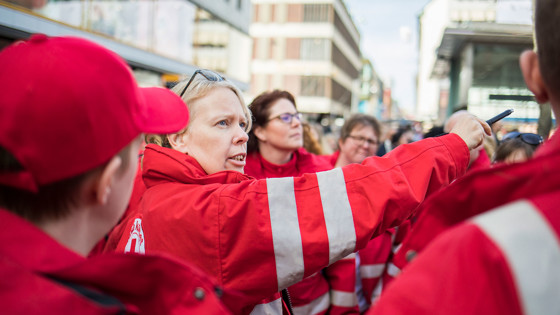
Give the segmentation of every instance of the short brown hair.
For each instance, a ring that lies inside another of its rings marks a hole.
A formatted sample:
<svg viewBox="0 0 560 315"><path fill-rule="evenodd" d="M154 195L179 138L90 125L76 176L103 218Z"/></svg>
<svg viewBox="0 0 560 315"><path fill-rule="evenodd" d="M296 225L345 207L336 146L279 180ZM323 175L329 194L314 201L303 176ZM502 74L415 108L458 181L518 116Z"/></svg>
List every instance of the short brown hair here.
<svg viewBox="0 0 560 315"><path fill-rule="evenodd" d="M297 107L294 96L290 92L283 90L272 90L274 91L263 92L252 101L249 107L253 117L253 127L264 127L268 122L270 113L270 109L277 100L286 99L293 103L295 108L297 109ZM258 151L258 140L252 130L249 134L249 139L247 145L247 153L250 153Z"/></svg>
<svg viewBox="0 0 560 315"><path fill-rule="evenodd" d="M41 185L36 193L26 190L4 185L0 185L0 207L18 215L34 223L39 223L51 220L55 220L63 218L70 213L70 208L77 204L77 195L82 183L90 176L102 170L103 167L107 165L108 162L91 170L76 176L45 185ZM23 168L13 155L0 146L0 172L15 172L23 170ZM120 170L126 169L128 165L130 151L132 147L131 143L121 150L117 155L121 157L122 161Z"/></svg>
<svg viewBox="0 0 560 315"><path fill-rule="evenodd" d="M519 138L514 138L503 142L498 146L494 155L493 162L497 163L500 162L504 162L509 156L515 152L519 151L523 151L528 160L532 157L537 147L526 143Z"/></svg>
<svg viewBox="0 0 560 315"><path fill-rule="evenodd" d="M358 113L353 115L347 120L345 122L341 129L340 134L340 140L344 141L345 139L349 137L351 133L356 127L361 126L366 127L368 126L373 128L375 135L379 138L381 134L381 128L380 124L376 118L370 115Z"/></svg>
<svg viewBox="0 0 560 315"><path fill-rule="evenodd" d="M554 91L557 96L560 89L560 61L557 60L560 55L560 1L556 0L537 0L535 14L535 30L541 74L550 92Z"/></svg>

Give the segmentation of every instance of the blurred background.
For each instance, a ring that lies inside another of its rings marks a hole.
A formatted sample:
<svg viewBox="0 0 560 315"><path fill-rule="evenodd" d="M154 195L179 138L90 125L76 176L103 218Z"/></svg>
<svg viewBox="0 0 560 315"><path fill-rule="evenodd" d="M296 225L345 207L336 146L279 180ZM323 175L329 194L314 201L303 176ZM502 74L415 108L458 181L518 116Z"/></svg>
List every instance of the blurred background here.
<svg viewBox="0 0 560 315"><path fill-rule="evenodd" d="M440 125L456 110L465 109L485 120L509 108L516 110L494 131L504 133L513 129L538 133L546 138L556 128L549 106L537 104L525 85L519 68L518 57L523 50L533 49L532 0L211 0L144 0L140 1L40 0L0 0L0 48L36 32L51 35L74 35L88 38L105 46L122 56L131 66L139 83L144 86L170 86L193 73L198 68L207 68L221 73L242 89L248 102L263 91L274 89L285 89L295 94L299 111L324 135L335 134L348 116L358 112L373 115L385 124L388 135L399 126L410 125L419 135L433 127Z"/></svg>

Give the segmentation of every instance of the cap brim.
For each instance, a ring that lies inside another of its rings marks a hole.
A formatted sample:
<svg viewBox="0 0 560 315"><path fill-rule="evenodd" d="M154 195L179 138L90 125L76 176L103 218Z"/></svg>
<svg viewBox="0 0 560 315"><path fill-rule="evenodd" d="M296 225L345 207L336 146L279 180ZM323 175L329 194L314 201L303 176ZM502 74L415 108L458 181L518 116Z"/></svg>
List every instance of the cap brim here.
<svg viewBox="0 0 560 315"><path fill-rule="evenodd" d="M177 132L186 127L189 119L189 112L186 105L179 96L169 90L157 87L138 88L146 103L146 116L143 120L142 126L140 126L142 132L156 134L165 134Z"/></svg>

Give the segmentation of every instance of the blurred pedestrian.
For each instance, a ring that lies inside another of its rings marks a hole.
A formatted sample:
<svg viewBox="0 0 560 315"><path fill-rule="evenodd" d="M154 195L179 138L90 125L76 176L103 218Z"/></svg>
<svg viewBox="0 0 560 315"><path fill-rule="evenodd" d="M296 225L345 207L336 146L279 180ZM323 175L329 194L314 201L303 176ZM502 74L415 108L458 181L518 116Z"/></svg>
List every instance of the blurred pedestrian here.
<svg viewBox="0 0 560 315"><path fill-rule="evenodd" d="M539 135L531 133L521 133L518 131L512 131L504 136L497 149L493 161L495 163L514 163L523 162L531 158L539 145L543 143L543 138Z"/></svg>
<svg viewBox="0 0 560 315"><path fill-rule="evenodd" d="M560 263L558 200L560 196L560 136L555 134L539 148L531 160L523 163L505 164L460 178L446 189L426 200L422 206L429 210L422 213L411 234L403 244L394 262L402 265L411 262L383 295L374 309L373 314L560 314L560 303L557 295L560 279L557 267ZM525 81L539 103L550 103L556 117L560 117L560 62L557 55L560 50L560 33L552 31L560 28L560 2L553 0L536 0L535 29L538 52L530 51L522 52L520 64Z"/></svg>

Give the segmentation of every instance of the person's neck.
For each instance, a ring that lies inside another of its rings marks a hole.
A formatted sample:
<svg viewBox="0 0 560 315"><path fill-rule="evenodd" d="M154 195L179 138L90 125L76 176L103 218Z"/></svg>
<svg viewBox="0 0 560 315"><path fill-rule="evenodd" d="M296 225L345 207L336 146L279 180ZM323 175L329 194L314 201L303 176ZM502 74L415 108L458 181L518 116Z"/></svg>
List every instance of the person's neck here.
<svg viewBox="0 0 560 315"><path fill-rule="evenodd" d="M334 168L338 168L343 167L352 163L341 153L338 158L334 166Z"/></svg>
<svg viewBox="0 0 560 315"><path fill-rule="evenodd" d="M62 219L56 219L45 222L39 223L38 227L50 236L66 247L83 256L86 257L96 244L103 236L93 229L91 228L94 226L87 215L88 211L84 211L84 209L71 209L68 215Z"/></svg>
<svg viewBox="0 0 560 315"><path fill-rule="evenodd" d="M260 155L267 161L274 164L278 165L282 165L287 163L291 160L294 150L281 150L274 148L270 146L265 143L259 143L259 149Z"/></svg>

